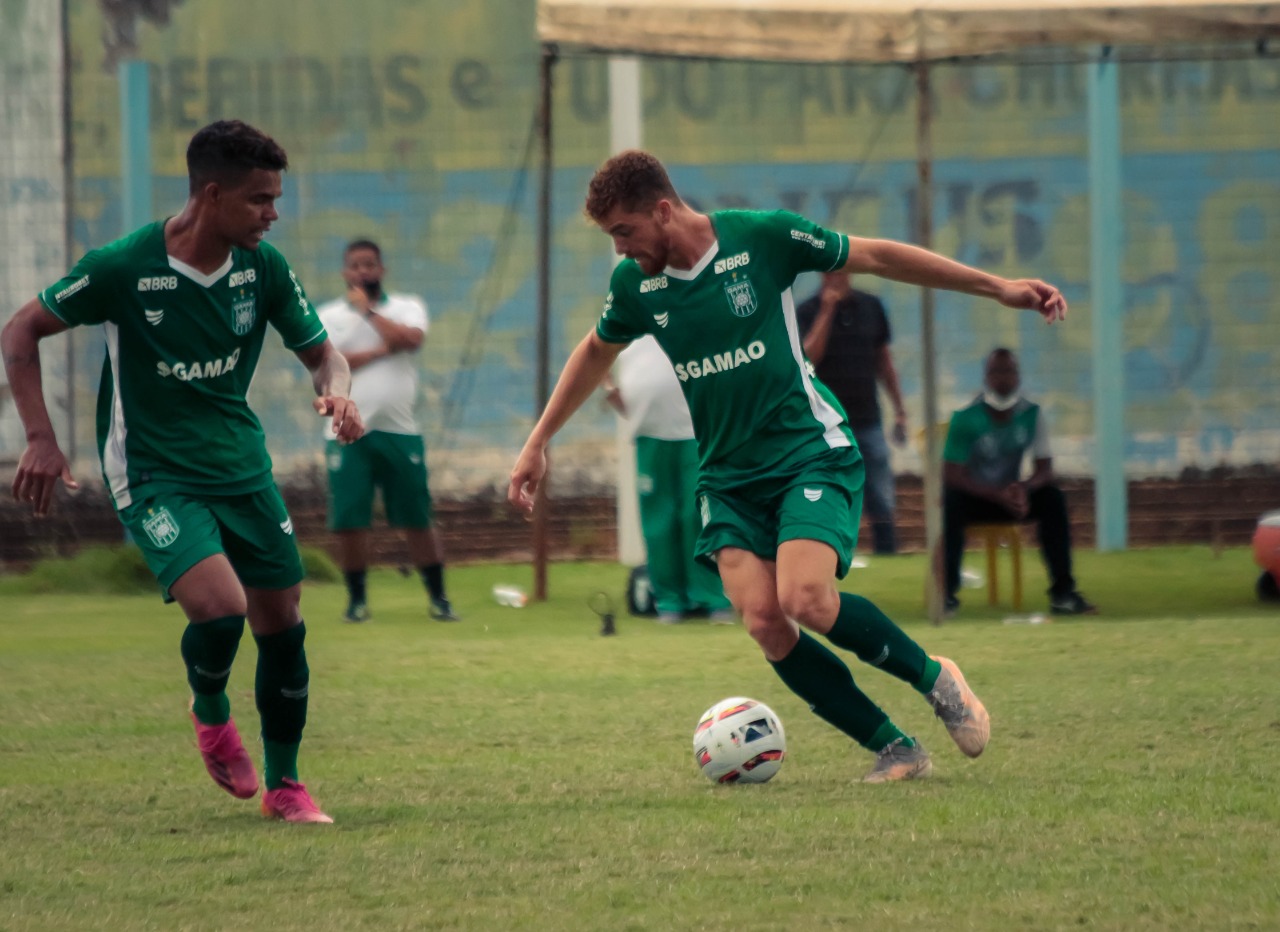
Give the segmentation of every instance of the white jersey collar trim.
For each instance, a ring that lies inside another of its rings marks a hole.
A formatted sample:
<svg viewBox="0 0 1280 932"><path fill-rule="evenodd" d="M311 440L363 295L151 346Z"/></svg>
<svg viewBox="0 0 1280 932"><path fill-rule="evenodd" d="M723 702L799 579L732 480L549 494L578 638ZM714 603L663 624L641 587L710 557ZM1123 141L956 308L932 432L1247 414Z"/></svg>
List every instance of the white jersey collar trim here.
<svg viewBox="0 0 1280 932"><path fill-rule="evenodd" d="M171 268L205 288L209 288L229 272L233 264L233 255L229 252L226 260L219 268L212 273L206 275L193 267L171 255L167 255L168 263Z"/></svg>
<svg viewBox="0 0 1280 932"><path fill-rule="evenodd" d="M716 239L693 267L687 270L678 269L668 266L664 269L664 274L683 281L694 281L712 261L719 250L718 238Z"/></svg>

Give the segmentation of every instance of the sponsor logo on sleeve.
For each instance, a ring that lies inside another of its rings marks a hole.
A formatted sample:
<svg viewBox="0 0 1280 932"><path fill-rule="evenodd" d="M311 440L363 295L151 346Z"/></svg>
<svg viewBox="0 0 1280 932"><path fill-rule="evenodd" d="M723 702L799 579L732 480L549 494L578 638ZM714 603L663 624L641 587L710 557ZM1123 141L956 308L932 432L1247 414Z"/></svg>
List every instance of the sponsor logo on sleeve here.
<svg viewBox="0 0 1280 932"><path fill-rule="evenodd" d="M290 269L289 276L293 284L295 294L297 298L298 304L304 316L309 315L311 310L304 293L301 285L294 272Z"/></svg>
<svg viewBox="0 0 1280 932"><path fill-rule="evenodd" d="M801 230L793 229L789 232L793 239L807 243L816 249L823 250L827 247L825 240L815 237L809 233Z"/></svg>
<svg viewBox="0 0 1280 932"><path fill-rule="evenodd" d="M90 281L90 276L86 275L81 278L67 287L55 293L54 297L56 302L60 303L66 299L89 285Z"/></svg>

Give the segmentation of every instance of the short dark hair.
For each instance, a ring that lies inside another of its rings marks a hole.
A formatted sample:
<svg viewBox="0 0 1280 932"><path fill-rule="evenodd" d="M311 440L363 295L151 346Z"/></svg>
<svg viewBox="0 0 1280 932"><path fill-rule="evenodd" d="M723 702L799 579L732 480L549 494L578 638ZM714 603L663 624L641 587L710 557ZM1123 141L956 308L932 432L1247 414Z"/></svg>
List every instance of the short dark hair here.
<svg viewBox="0 0 1280 932"><path fill-rule="evenodd" d="M192 137L186 152L190 193L195 194L208 183L228 184L239 180L255 169L280 172L288 168L288 159L284 149L273 139L255 128L239 120L221 120L205 126Z"/></svg>
<svg viewBox="0 0 1280 932"><path fill-rule="evenodd" d="M348 243L344 249L343 254L344 261L354 251L363 249L372 251L375 255L380 263L382 262L382 255L379 246L373 241L366 238L356 239Z"/></svg>
<svg viewBox="0 0 1280 932"><path fill-rule="evenodd" d="M667 199L677 204L681 202L662 163L650 153L638 150L627 150L610 158L596 171L589 184L584 211L591 220L598 222L619 206L628 212L652 207L659 199Z"/></svg>

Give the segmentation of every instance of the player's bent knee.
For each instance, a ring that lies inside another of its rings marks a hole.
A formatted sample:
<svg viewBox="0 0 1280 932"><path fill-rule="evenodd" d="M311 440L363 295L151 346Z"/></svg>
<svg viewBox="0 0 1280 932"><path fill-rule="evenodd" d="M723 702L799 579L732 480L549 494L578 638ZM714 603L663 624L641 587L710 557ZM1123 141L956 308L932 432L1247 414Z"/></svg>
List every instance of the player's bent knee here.
<svg viewBox="0 0 1280 932"><path fill-rule="evenodd" d="M783 613L788 617L806 626L831 620L827 617L832 613L832 592L830 583L802 582L789 584L780 587L779 600Z"/></svg>
<svg viewBox="0 0 1280 932"><path fill-rule="evenodd" d="M180 606L190 622L195 623L236 615L243 616L247 614L248 606L243 589L237 584L224 586L220 588L200 588L194 585L174 586L170 588L170 593Z"/></svg>
<svg viewBox="0 0 1280 932"><path fill-rule="evenodd" d="M796 625L784 617L778 619L746 618L746 628L768 660L775 662L787 656L795 645L799 634Z"/></svg>
<svg viewBox="0 0 1280 932"><path fill-rule="evenodd" d="M232 593L209 593L206 597L184 598L178 600L188 620L193 623L198 623L233 616L246 616L247 606L243 597L236 599Z"/></svg>
<svg viewBox="0 0 1280 932"><path fill-rule="evenodd" d="M751 625L756 623L764 625L785 621L785 617L776 601L772 599L731 599L734 609L742 616L750 631Z"/></svg>
<svg viewBox="0 0 1280 932"><path fill-rule="evenodd" d="M256 635L267 635L281 632L300 624L302 620L300 602L301 588L299 584L279 590L247 589L249 624Z"/></svg>

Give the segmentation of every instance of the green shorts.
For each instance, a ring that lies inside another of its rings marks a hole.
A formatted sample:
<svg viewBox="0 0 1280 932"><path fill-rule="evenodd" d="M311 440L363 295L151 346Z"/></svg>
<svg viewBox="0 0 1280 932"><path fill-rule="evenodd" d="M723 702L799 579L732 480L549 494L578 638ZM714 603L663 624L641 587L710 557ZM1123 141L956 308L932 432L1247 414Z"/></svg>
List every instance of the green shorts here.
<svg viewBox="0 0 1280 932"><path fill-rule="evenodd" d="M769 561L776 561L778 546L785 541L799 539L815 540L830 545L837 555L837 578L844 578L850 568L860 525L865 468L857 448L837 448L810 462L790 474L755 483L747 495L738 490L703 489L699 498L703 525L696 546L697 559L713 567L715 552L724 547L738 547Z"/></svg>
<svg viewBox="0 0 1280 932"><path fill-rule="evenodd" d="M432 502L428 488L424 441L421 436L371 430L357 441L346 446L329 440L326 449L329 485L328 527L336 531L370 528L375 487L380 488L389 526L398 528L423 529L431 525L433 514Z"/></svg>
<svg viewBox="0 0 1280 932"><path fill-rule="evenodd" d="M265 489L245 494L221 496L196 491L157 487L118 514L159 582L166 602L171 602L170 587L180 576L200 561L217 554L225 554L244 587L275 590L288 588L300 582L304 576L290 517L278 488L273 484Z"/></svg>

